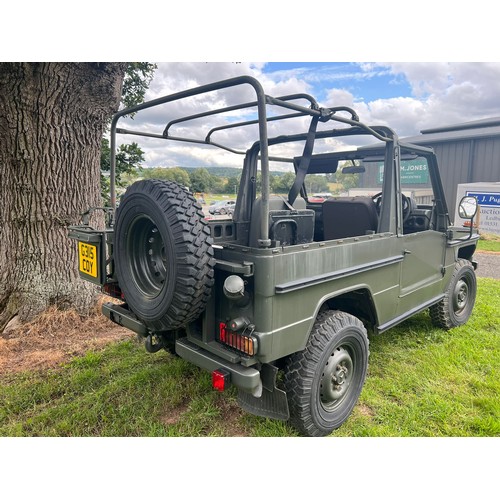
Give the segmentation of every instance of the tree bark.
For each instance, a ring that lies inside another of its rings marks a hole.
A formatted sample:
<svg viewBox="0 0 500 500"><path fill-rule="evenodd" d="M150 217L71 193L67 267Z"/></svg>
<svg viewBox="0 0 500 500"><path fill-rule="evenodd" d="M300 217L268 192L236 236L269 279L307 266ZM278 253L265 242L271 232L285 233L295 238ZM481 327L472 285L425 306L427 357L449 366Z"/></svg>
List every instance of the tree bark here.
<svg viewBox="0 0 500 500"><path fill-rule="evenodd" d="M51 305L74 307L84 314L93 305L96 292L95 287L81 280L78 276L76 242L68 238L68 226L80 222L80 214L92 206L100 206L100 146L105 127L112 113L118 108L126 63L0 63L0 333L11 319L17 316L19 321L28 321Z"/></svg>

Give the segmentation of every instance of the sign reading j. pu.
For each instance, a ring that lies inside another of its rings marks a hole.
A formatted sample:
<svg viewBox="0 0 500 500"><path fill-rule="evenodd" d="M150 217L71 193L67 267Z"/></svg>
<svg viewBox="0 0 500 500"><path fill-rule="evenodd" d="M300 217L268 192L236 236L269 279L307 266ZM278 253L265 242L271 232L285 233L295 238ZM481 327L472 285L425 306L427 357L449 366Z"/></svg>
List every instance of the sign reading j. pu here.
<svg viewBox="0 0 500 500"><path fill-rule="evenodd" d="M480 208L480 228L487 232L500 233L500 192L488 192L466 191L467 195L476 197Z"/></svg>
<svg viewBox="0 0 500 500"><path fill-rule="evenodd" d="M476 197L480 206L487 206L500 207L500 193L479 193L475 192L467 191L467 195Z"/></svg>

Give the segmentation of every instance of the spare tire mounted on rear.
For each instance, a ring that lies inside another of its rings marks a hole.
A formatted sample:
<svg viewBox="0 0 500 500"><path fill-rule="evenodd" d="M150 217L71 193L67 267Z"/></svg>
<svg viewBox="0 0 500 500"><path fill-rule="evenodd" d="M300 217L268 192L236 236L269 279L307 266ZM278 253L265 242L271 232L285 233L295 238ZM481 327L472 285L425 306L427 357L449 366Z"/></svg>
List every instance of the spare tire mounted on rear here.
<svg viewBox="0 0 500 500"><path fill-rule="evenodd" d="M143 180L135 183L127 189L121 200L116 217L114 249L115 268L120 288L129 307L152 331L174 330L196 319L205 308L214 282L214 263L212 241L201 207L191 194L175 182L154 180Z"/></svg>

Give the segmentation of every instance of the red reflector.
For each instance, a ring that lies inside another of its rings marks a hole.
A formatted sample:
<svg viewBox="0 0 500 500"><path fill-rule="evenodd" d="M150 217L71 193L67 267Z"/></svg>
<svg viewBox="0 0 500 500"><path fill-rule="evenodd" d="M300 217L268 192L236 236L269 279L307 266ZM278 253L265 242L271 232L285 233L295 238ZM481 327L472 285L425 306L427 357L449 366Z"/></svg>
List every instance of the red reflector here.
<svg viewBox="0 0 500 500"><path fill-rule="evenodd" d="M228 386L230 378L230 373L223 369L219 369L212 372L212 387L216 390L223 392Z"/></svg>
<svg viewBox="0 0 500 500"><path fill-rule="evenodd" d="M219 338L221 341L222 342L226 342L226 332L227 332L225 323L224 322L220 322L219 327Z"/></svg>

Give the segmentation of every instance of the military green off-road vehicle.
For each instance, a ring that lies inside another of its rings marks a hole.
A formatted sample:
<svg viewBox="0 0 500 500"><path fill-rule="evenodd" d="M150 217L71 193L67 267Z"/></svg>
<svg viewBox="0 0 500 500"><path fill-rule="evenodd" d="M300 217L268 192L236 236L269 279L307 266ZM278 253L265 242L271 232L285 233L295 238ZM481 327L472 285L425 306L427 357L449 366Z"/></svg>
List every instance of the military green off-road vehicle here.
<svg viewBox="0 0 500 500"><path fill-rule="evenodd" d="M109 319L140 334L149 352L165 348L211 373L214 388L221 390L234 383L242 408L261 416L289 420L303 436L325 436L344 422L356 404L366 376L369 352L367 333L378 334L428 308L431 322L446 329L466 323L474 306L476 287L474 253L478 237L471 223L476 211L475 198L461 200L460 214L469 221L470 229L451 226L434 150L401 142L389 127L364 125L353 110L343 106L323 108L307 93L271 98L254 78L243 76L180 92L120 111L113 118L111 133L111 174L112 206L105 231L91 228L87 216L82 225L71 228L70 236L78 240L80 276L102 286L104 292L124 302L104 304L103 312ZM148 137L148 141L195 145L214 148L244 159L235 211L230 218L208 218L189 190L171 181L141 180L129 187L121 199L115 215L114 166L117 133ZM152 110L166 121L157 133L117 128L118 120L130 114ZM270 193L270 164L292 168L296 177L288 193L278 196ZM176 117L175 110L193 108L201 94L209 94L211 102L226 102L225 107ZM333 183L342 194L318 199L309 193L320 175ZM408 172L418 172L425 189L411 191L402 181ZM244 112L248 119L244 123L234 120L235 111ZM230 101L247 92L248 101ZM251 142L238 146L238 142L252 135Z"/></svg>

